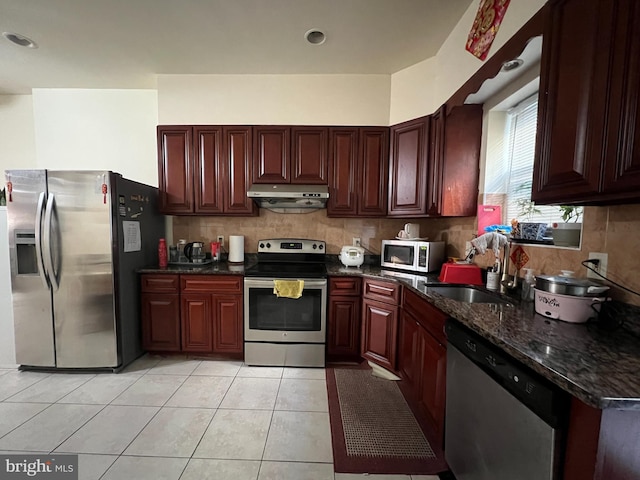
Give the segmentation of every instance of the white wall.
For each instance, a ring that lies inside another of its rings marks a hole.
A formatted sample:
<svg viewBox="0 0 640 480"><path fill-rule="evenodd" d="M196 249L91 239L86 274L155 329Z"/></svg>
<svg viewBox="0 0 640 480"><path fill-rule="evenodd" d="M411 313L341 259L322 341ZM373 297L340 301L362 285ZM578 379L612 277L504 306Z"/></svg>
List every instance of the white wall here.
<svg viewBox="0 0 640 480"><path fill-rule="evenodd" d="M441 47L429 69L413 66L392 74L391 91L391 124L432 113L464 84L484 63L465 50L465 46L469 32L478 9L480 0L474 0ZM497 51L545 4L547 0L515 0L510 3L502 23L490 50L487 60ZM416 99L424 98L424 89L433 89L433 98L430 106L425 102L425 110L416 115Z"/></svg>
<svg viewBox="0 0 640 480"><path fill-rule="evenodd" d="M38 168L57 169L102 169L115 171L130 179L157 186L156 126L158 122L157 105L157 94L155 90L100 90L78 89L33 89L33 97L35 141Z"/></svg>
<svg viewBox="0 0 640 480"><path fill-rule="evenodd" d="M15 169L27 169L36 167L36 156L34 134L33 104L31 95L0 95L0 189L4 187L4 170Z"/></svg>
<svg viewBox="0 0 640 480"><path fill-rule="evenodd" d="M390 75L159 75L158 80L158 118L160 124L290 124L323 125L388 125L390 100Z"/></svg>

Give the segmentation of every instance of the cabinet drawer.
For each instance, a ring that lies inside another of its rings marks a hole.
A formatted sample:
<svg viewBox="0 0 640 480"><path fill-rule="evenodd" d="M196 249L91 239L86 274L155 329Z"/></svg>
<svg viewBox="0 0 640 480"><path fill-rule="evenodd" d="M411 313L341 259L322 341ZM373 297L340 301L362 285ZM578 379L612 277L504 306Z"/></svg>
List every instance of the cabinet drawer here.
<svg viewBox="0 0 640 480"><path fill-rule="evenodd" d="M145 274L141 276L141 291L145 293L179 293L179 275L160 274L156 275Z"/></svg>
<svg viewBox="0 0 640 480"><path fill-rule="evenodd" d="M403 292L402 308L416 318L421 325L442 344L446 345L446 337L444 333L444 325L447 318L446 314L410 290L405 288Z"/></svg>
<svg viewBox="0 0 640 480"><path fill-rule="evenodd" d="M395 305L398 304L400 297L400 285L390 282L386 282L368 279L364 279L364 291L363 296L366 298L372 299Z"/></svg>
<svg viewBox="0 0 640 480"><path fill-rule="evenodd" d="M180 283L182 292L189 293L221 293L242 294L243 280L242 276L201 275L181 275L181 279Z"/></svg>
<svg viewBox="0 0 640 480"><path fill-rule="evenodd" d="M361 293L362 283L361 279L357 277L331 277L329 280L329 295L346 296L360 296Z"/></svg>

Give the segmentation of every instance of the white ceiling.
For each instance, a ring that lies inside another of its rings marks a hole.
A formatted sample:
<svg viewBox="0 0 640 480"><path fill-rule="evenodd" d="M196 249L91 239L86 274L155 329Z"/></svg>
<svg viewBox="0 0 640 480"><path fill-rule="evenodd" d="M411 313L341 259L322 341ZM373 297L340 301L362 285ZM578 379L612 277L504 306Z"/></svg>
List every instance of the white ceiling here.
<svg viewBox="0 0 640 480"><path fill-rule="evenodd" d="M18 47L0 36L0 93L30 93L32 88L154 88L157 74L391 74L434 55L473 0L0 0L0 31L25 35L39 44L37 49ZM328 39L321 45L309 45L304 38L304 33L313 28L324 30Z"/></svg>

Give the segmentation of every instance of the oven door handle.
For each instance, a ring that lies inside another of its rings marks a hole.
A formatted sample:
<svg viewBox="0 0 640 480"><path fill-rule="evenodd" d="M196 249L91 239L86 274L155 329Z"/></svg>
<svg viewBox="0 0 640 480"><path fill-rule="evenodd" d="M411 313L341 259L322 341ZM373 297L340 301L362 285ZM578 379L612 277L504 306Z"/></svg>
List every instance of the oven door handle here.
<svg viewBox="0 0 640 480"><path fill-rule="evenodd" d="M274 280L285 280L283 281L292 280L304 280L304 288L322 288L327 286L327 279L282 279L278 278L260 279L249 279L245 278L245 287L257 287L268 288L274 286Z"/></svg>

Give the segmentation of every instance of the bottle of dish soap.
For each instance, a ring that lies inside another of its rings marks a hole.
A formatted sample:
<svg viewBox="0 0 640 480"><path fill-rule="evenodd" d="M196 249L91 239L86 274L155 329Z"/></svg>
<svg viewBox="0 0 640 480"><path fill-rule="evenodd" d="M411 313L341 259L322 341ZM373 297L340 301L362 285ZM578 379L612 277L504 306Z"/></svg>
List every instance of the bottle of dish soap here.
<svg viewBox="0 0 640 480"><path fill-rule="evenodd" d="M533 274L534 269L530 268L524 268L525 272L524 280L522 286L522 290L521 297L523 301L530 302L534 301L534 296L535 278Z"/></svg>

